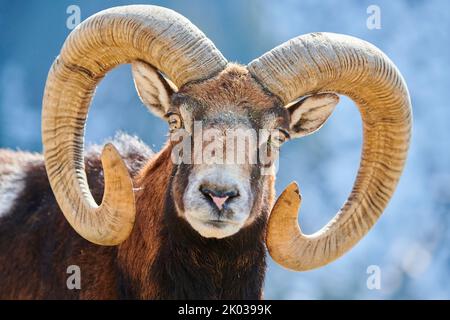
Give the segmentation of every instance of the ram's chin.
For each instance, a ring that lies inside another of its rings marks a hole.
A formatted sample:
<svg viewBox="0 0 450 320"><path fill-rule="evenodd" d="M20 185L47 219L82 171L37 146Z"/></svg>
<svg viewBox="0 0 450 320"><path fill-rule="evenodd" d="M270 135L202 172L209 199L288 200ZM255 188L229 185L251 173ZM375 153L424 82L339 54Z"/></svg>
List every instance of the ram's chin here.
<svg viewBox="0 0 450 320"><path fill-rule="evenodd" d="M186 219L192 228L198 232L202 236L206 238L213 238L220 239L228 237L233 235L237 233L242 227L241 223L228 222L216 220L205 220L199 219L188 214L185 215Z"/></svg>

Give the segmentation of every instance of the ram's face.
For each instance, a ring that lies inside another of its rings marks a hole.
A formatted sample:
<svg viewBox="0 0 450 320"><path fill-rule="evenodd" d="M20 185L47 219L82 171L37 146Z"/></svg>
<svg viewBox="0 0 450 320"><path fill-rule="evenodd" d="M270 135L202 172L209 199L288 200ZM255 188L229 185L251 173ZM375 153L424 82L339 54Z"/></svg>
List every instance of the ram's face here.
<svg viewBox="0 0 450 320"><path fill-rule="evenodd" d="M242 228L250 224L266 211L260 207L270 203L275 162L279 145L289 138L289 113L272 98L263 93L242 70L236 69L209 83L198 84L194 87L183 90L175 95L172 104L173 108L169 115L174 123L180 123L180 129L172 129L171 138L174 144L173 155L177 162L177 169L172 185L175 202L179 215L188 221L190 225L204 237L223 238L235 234Z"/></svg>
<svg viewBox="0 0 450 320"><path fill-rule="evenodd" d="M184 86L178 91L154 69L142 63L135 63L133 69L136 86L143 101L154 112L167 120L170 127L170 139L173 146L172 156L176 169L172 184L172 192L179 216L185 220L204 237L224 238L234 234L268 212L273 201L273 185L279 147L293 135L303 135L314 130L323 123L337 102L336 95L327 95L321 99L309 99L310 103L299 102L286 107L282 105L279 99L267 93L249 74L244 66L231 65L217 76L205 81ZM311 110L316 114L310 122L305 116Z"/></svg>

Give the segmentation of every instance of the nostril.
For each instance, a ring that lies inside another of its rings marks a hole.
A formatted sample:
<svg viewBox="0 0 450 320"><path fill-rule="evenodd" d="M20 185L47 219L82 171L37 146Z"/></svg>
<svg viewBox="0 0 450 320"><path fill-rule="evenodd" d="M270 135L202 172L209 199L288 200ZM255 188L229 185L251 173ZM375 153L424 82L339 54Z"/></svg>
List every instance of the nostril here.
<svg viewBox="0 0 450 320"><path fill-rule="evenodd" d="M215 192L208 188L201 186L199 189L202 194L206 196L210 196L215 195Z"/></svg>
<svg viewBox="0 0 450 320"><path fill-rule="evenodd" d="M224 195L230 198L231 198L239 196L239 194L237 190L232 190L225 192Z"/></svg>

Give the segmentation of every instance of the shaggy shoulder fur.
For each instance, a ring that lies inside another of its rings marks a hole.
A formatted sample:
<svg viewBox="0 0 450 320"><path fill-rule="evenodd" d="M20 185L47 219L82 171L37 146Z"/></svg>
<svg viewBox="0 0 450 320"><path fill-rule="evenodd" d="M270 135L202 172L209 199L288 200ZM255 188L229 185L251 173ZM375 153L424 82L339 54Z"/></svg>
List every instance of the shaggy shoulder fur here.
<svg viewBox="0 0 450 320"><path fill-rule="evenodd" d="M67 222L57 205L48 181L42 155L0 149L0 298L14 299L93 298L88 296L83 296L83 292L98 292L97 298L117 298L117 287L111 286L117 278L115 260L117 247L103 247L92 244L77 235ZM121 134L111 141L117 148L125 161L132 176L136 175L142 167L154 154L145 144L135 137ZM85 163L88 180L92 193L97 202L101 202L104 187L102 167L100 160L101 146L91 146L86 153ZM66 284L68 276L67 269L71 265L78 265L82 271L82 281L84 290L68 290Z"/></svg>

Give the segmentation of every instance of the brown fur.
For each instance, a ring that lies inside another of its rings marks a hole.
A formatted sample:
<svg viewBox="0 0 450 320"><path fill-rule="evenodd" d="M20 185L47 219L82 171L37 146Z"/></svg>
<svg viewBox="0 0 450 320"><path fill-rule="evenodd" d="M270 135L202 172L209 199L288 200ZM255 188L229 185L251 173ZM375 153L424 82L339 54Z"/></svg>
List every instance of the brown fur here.
<svg viewBox="0 0 450 320"><path fill-rule="evenodd" d="M136 195L136 211L144 213L136 215L136 220L133 232L127 240L120 247L118 256L119 264L126 274L127 278L131 283L139 283L144 279L149 279L150 267L154 261L161 245L161 235L158 234L161 230L163 223L163 216L165 201L165 196L166 187L169 185L170 175L172 171L172 163L170 160L170 149L166 146L155 158L146 165L136 179L137 188ZM144 286L140 286L139 296L149 298L157 296L158 292L158 288L154 282L148 281Z"/></svg>
<svg viewBox="0 0 450 320"><path fill-rule="evenodd" d="M200 83L189 84L181 88L179 92L181 94L194 97L206 105L211 108L222 108L226 106L249 107L261 109L270 108L276 105L280 105L281 101L275 96L263 89L250 74L245 66L237 64L229 64L226 69L221 72L217 76Z"/></svg>

